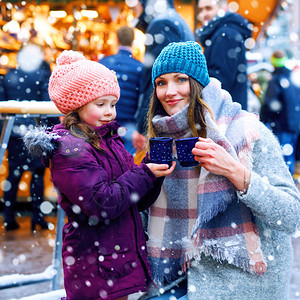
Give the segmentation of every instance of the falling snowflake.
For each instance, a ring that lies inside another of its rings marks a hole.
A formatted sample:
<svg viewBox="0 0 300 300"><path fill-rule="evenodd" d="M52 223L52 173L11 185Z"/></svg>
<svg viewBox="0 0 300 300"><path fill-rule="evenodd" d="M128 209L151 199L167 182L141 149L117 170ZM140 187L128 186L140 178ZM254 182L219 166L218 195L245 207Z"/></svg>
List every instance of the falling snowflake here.
<svg viewBox="0 0 300 300"><path fill-rule="evenodd" d="M75 261L75 258L72 256L68 256L67 258L66 256L65 263L69 266L74 265Z"/></svg>
<svg viewBox="0 0 300 300"><path fill-rule="evenodd" d="M76 214L80 214L81 212L81 210L79 206L77 205L73 205L72 207L72 211Z"/></svg>
<svg viewBox="0 0 300 300"><path fill-rule="evenodd" d="M40 209L43 214L49 214L53 211L54 207L52 203L48 201L44 201L40 206Z"/></svg>

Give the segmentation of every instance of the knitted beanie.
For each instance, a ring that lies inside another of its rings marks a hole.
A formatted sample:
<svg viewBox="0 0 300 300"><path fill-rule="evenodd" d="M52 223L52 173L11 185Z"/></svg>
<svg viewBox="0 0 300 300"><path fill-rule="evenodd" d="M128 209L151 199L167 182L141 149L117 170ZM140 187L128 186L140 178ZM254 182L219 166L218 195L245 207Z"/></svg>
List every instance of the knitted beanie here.
<svg viewBox="0 0 300 300"><path fill-rule="evenodd" d="M189 41L187 42L175 42L171 43L164 48L156 59L153 65L152 72L152 83L154 88L154 83L156 78L164 74L171 73L182 73L187 75L193 78L200 83L203 87L207 86L210 81L205 57L201 47L197 42Z"/></svg>
<svg viewBox="0 0 300 300"><path fill-rule="evenodd" d="M102 96L111 95L116 96L119 100L120 90L115 73L99 63L85 59L82 53L70 50L64 50L56 60L57 66L52 73L49 82L49 87L48 89L50 98L55 104L58 109L64 114L66 114Z"/></svg>

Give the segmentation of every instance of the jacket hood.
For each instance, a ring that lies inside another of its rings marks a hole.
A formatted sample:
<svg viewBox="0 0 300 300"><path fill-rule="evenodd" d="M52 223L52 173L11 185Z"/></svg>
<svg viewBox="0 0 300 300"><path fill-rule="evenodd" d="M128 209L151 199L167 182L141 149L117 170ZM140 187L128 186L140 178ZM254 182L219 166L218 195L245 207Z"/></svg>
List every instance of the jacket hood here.
<svg viewBox="0 0 300 300"><path fill-rule="evenodd" d="M69 130L66 130L63 124L58 124L51 128L47 128L43 126L36 127L32 130L28 131L23 138L24 143L29 153L33 157L50 157L57 146L57 141L64 136L70 134ZM118 134L120 126L116 121L107 124L99 127L94 127L95 131L101 136L108 134Z"/></svg>
<svg viewBox="0 0 300 300"><path fill-rule="evenodd" d="M62 137L58 134L58 132L51 129L52 128L47 128L43 126L38 126L40 127L36 127L32 130L27 131L23 138L24 143L29 153L32 157L45 157L51 155L53 151L55 148L55 142L58 138ZM59 125L55 125L57 126L61 125L60 123Z"/></svg>
<svg viewBox="0 0 300 300"><path fill-rule="evenodd" d="M146 32L148 26L155 17L160 14L164 12L168 9L170 8L174 8L174 0L139 0L139 1L142 5L144 9L143 12L139 18L137 23L136 28L140 30L144 33ZM151 9L146 9L147 6L151 7Z"/></svg>
<svg viewBox="0 0 300 300"><path fill-rule="evenodd" d="M196 30L196 36L199 41L202 45L205 45L205 41L211 38L215 32L221 28L225 30L228 28L237 30L241 35L244 42L248 38L250 38L252 34L251 25L247 20L238 14L229 12L228 12L222 17L216 17L209 21L208 24Z"/></svg>

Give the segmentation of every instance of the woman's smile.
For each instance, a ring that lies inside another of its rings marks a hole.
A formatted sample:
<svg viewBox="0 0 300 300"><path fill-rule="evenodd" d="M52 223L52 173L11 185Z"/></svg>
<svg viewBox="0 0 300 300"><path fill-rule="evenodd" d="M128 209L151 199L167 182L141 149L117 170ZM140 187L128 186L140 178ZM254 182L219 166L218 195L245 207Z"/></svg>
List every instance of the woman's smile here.
<svg viewBox="0 0 300 300"><path fill-rule="evenodd" d="M181 101L183 100L181 99L169 99L171 100L166 100L167 104L170 105L176 105Z"/></svg>

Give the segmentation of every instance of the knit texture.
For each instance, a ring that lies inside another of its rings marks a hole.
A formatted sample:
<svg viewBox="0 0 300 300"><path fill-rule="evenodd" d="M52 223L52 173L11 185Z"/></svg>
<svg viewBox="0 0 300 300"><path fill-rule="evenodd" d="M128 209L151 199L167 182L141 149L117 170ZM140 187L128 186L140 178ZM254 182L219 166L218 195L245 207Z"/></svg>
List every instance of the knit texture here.
<svg viewBox="0 0 300 300"><path fill-rule="evenodd" d="M207 86L210 81L205 57L202 51L201 47L198 43L191 41L186 42L171 43L163 49L155 61L152 70L152 82L153 86L156 78L164 74L171 73L181 73L186 74L193 78L200 83L203 87Z"/></svg>
<svg viewBox="0 0 300 300"><path fill-rule="evenodd" d="M256 142L252 153L253 165L250 184L246 196L239 198L254 211L259 235L261 238L262 250L267 260L268 270L262 277L248 273L227 263L220 263L203 255L201 261L191 268L188 280L189 287L188 300L253 300L257 299L268 300L288 300L288 290L293 261L292 245L290 236L299 225L300 209L300 201L299 194L293 182L282 156L280 147L272 134L264 125L260 123L260 139Z"/></svg>
<svg viewBox="0 0 300 300"><path fill-rule="evenodd" d="M50 98L55 104L58 109L64 114L66 114L102 96L111 95L116 96L119 100L120 90L115 73L97 62L87 60L81 53L70 50L69 52L65 50L57 59L57 66L51 75L48 89Z"/></svg>

